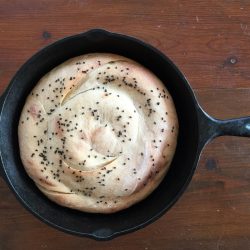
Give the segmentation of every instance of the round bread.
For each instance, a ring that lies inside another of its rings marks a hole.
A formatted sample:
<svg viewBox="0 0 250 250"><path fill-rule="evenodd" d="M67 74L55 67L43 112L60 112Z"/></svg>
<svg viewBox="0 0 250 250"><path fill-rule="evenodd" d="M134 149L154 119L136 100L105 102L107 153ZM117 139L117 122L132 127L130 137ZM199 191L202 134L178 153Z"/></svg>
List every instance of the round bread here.
<svg viewBox="0 0 250 250"><path fill-rule="evenodd" d="M115 54L93 53L73 58L56 67L48 73L40 80L26 100L19 122L18 133L21 158L26 171L41 191L51 200L61 205L86 212L99 213L112 213L126 208L140 201L149 195L159 184L165 175L172 160L176 148L178 129L178 121L174 105L171 96L160 80L151 72L141 65L127 58Z"/></svg>

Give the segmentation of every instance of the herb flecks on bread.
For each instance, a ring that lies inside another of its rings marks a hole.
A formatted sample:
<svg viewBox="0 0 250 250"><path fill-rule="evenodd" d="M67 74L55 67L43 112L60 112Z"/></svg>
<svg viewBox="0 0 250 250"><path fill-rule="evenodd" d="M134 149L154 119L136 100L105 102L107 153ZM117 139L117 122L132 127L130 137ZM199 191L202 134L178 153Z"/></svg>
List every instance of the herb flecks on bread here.
<svg viewBox="0 0 250 250"><path fill-rule="evenodd" d="M160 80L151 72L141 65L127 58L113 54L95 53L73 58L58 66L48 73L40 80L26 100L19 122L19 143L22 162L29 176L33 179L37 186L48 198L61 205L83 211L97 213L112 213L126 208L138 202L148 196L159 184L165 175L170 165L176 148L178 129L178 124L176 112L171 96Z"/></svg>

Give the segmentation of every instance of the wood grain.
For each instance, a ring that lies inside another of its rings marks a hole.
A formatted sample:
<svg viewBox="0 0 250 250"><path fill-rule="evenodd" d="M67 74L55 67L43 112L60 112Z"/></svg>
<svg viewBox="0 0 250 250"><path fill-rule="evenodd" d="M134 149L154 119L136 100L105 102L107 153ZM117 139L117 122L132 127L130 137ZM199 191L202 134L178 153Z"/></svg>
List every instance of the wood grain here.
<svg viewBox="0 0 250 250"><path fill-rule="evenodd" d="M18 68L36 51L60 38L94 28L99 27L137 37L153 45L169 56L187 76L203 108L212 115L219 118L227 118L250 115L250 2L246 0L238 1L221 0L199 1L174 1L166 0L122 1L58 0L50 1L12 0L8 1L0 0L0 91L3 91ZM141 249L145 250L180 249L191 250L206 249L250 249L250 142L248 138L220 137L211 142L204 150L194 177L189 187L183 196L169 212L154 223L139 231L120 237L109 242L97 242L90 239L77 237L65 234L47 226L34 217L20 205L5 183L0 179L0 250L46 249L57 250L77 249Z"/></svg>

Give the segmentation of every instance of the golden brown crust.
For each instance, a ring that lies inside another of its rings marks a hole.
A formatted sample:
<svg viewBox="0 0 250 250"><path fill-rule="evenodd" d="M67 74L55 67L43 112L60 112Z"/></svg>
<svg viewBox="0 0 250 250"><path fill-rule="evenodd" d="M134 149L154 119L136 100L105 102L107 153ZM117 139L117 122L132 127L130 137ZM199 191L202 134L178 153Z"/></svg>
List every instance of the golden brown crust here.
<svg viewBox="0 0 250 250"><path fill-rule="evenodd" d="M158 78L145 68L132 60L113 54L95 53L81 56L71 59L53 69L40 80L27 99L21 115L18 132L21 158L27 172L42 192L50 199L61 205L88 212L97 213L108 213L115 212L128 207L148 196L159 184L167 172L175 151L177 141L178 127L177 116L171 96Z"/></svg>

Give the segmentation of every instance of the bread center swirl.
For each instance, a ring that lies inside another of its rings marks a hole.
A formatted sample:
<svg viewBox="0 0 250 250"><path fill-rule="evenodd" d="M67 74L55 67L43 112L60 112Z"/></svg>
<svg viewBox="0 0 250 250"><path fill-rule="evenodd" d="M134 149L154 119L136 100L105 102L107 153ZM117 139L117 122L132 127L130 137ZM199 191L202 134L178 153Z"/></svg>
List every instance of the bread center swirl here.
<svg viewBox="0 0 250 250"><path fill-rule="evenodd" d="M43 193L59 204L84 211L107 213L121 210L143 199L157 187L167 171L174 153L178 128L178 123L172 99L167 90L158 78L142 66L132 60L116 55L99 53L82 56L72 59L55 68L40 80L28 98L22 112L19 125L19 142L21 155L26 171Z"/></svg>
<svg viewBox="0 0 250 250"><path fill-rule="evenodd" d="M62 152L62 160L68 165L75 169L85 171L95 170L109 164L118 159L122 159L125 154L130 154L127 149L129 144L130 151L134 146L136 146L138 131L144 130L143 123L139 123L139 115L132 98L125 93L122 89L117 90L116 85L121 83L119 78L107 87L100 87L102 84L102 80L89 83L95 86L87 91L85 90L89 81L84 82L84 86L79 87L76 92L65 100L64 104L51 115L51 119L48 123L48 136L50 137L56 134L60 134L58 145L60 146L57 151ZM48 140L48 147L50 147L50 140ZM84 155L83 152L90 152Z"/></svg>

